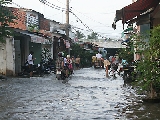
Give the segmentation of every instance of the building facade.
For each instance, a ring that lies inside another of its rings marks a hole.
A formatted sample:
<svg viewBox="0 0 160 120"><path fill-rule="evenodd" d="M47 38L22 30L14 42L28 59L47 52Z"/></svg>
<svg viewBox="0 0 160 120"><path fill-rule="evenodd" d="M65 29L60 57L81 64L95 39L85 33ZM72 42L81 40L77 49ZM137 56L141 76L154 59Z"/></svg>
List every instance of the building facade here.
<svg viewBox="0 0 160 120"><path fill-rule="evenodd" d="M45 54L45 49L47 52L49 51L51 59L56 57L57 48L58 44L58 40L60 40L60 47L65 45L65 33L63 29L59 29L61 24L55 21L44 18L44 15L40 13L33 10L22 8L17 8L9 7L10 11L18 18L14 20L15 24L10 24L10 28L11 27L13 31L13 35L8 38L6 38L6 43L4 44L0 43L0 55L1 53L0 60L1 65L0 68L0 74L6 75L9 76L16 76L20 71L21 73L21 66L23 66L28 56L30 51L33 51L35 59L34 64L36 64L40 63L41 59L43 58L43 54ZM65 49L65 47L63 48L61 49Z"/></svg>

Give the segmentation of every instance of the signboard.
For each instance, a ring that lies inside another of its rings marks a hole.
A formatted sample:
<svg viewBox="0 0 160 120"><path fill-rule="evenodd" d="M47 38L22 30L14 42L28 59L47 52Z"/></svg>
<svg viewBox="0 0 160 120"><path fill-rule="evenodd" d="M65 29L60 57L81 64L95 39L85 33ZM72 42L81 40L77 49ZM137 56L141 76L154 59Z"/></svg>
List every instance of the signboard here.
<svg viewBox="0 0 160 120"><path fill-rule="evenodd" d="M35 36L31 36L31 42L45 44L51 44L53 43L49 40L42 37Z"/></svg>
<svg viewBox="0 0 160 120"><path fill-rule="evenodd" d="M67 39L66 42L66 48L70 48L70 43Z"/></svg>

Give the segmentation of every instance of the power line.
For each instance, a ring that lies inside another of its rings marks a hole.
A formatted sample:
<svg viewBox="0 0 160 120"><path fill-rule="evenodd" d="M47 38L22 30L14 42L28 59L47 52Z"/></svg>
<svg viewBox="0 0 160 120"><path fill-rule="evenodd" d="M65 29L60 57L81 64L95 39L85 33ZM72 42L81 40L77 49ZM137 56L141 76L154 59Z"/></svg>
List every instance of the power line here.
<svg viewBox="0 0 160 120"><path fill-rule="evenodd" d="M61 10L63 13L65 10L66 9L55 5L51 3L46 0L38 0L48 6L57 10ZM87 31L91 32L95 32L93 30L88 27L90 26L88 26L82 22L82 21L76 14L71 11L71 9L68 11L73 14L71 15L73 15L80 21L82 25L88 29ZM21 6L16 3L12 2L12 3L21 8L25 8ZM102 36L98 34L98 36L102 37Z"/></svg>
<svg viewBox="0 0 160 120"><path fill-rule="evenodd" d="M93 21L102 25L106 26L107 27L111 27L107 25L97 21L92 18L85 15L83 14L85 13L82 13L76 10L77 12L81 14L87 18L88 18Z"/></svg>
<svg viewBox="0 0 160 120"><path fill-rule="evenodd" d="M73 14L81 23L84 27L85 27L90 31L95 33L97 32L95 32L91 29L88 27L90 26L88 26L82 22L82 21L75 13L74 14L70 8L69 12ZM39 0L39 1L52 8L56 8L54 6L56 5L53 4L52 4L46 0ZM65 8L58 7L59 9L57 10L63 9ZM98 36L102 37L102 36L98 34ZM56 7L57 7L58 6L56 6ZM62 11L63 13L63 10Z"/></svg>

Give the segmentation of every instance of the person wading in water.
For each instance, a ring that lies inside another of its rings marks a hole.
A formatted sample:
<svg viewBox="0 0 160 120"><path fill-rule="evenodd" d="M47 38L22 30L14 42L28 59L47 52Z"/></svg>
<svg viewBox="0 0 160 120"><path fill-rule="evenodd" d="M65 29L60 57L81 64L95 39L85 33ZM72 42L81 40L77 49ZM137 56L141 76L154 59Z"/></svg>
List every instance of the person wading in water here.
<svg viewBox="0 0 160 120"><path fill-rule="evenodd" d="M104 59L104 66L106 73L106 77L109 77L108 72L108 67L110 64L110 62L106 59Z"/></svg>
<svg viewBox="0 0 160 120"><path fill-rule="evenodd" d="M75 64L77 70L78 69L80 68L80 59L79 54L75 60Z"/></svg>

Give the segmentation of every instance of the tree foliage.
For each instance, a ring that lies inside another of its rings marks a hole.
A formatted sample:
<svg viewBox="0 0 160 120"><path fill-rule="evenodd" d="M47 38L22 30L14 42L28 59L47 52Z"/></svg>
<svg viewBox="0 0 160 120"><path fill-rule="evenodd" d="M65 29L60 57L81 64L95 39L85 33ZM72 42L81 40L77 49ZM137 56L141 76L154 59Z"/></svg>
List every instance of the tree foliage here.
<svg viewBox="0 0 160 120"><path fill-rule="evenodd" d="M79 31L76 31L77 38L80 39L85 37L85 36L82 32L78 30Z"/></svg>
<svg viewBox="0 0 160 120"><path fill-rule="evenodd" d="M143 89L141 90L145 90L149 92L149 96L150 98L154 98L155 96L154 92L159 93L160 91L160 26L156 27L155 27L151 30L149 35L147 36L150 36L149 41L147 41L144 39L142 39L146 37L142 36L139 36L136 42L135 46L137 50L137 54L138 52L141 56L141 58L137 66L137 71L140 73L137 78L136 85L138 85Z"/></svg>
<svg viewBox="0 0 160 120"><path fill-rule="evenodd" d="M121 50L120 48L118 54L120 59L123 59L127 61L127 63L131 63L134 59L134 55L132 51L128 48L122 48Z"/></svg>
<svg viewBox="0 0 160 120"><path fill-rule="evenodd" d="M43 48L42 51L42 55L41 53L42 60L49 61L50 60L52 55L50 50L47 48Z"/></svg>
<svg viewBox="0 0 160 120"><path fill-rule="evenodd" d="M125 60L129 63L132 63L133 59L134 61L134 56L133 43L132 41L129 41L126 47L127 48L122 48L118 50L118 54L120 59L124 59Z"/></svg>
<svg viewBox="0 0 160 120"><path fill-rule="evenodd" d="M94 32L92 32L90 36L89 34L87 37L87 39L97 39L99 37L97 36L98 34Z"/></svg>
<svg viewBox="0 0 160 120"><path fill-rule="evenodd" d="M72 48L71 52L71 56L77 57L77 55L79 55L81 59L81 67L90 67L91 66L92 58L92 57L94 53L90 53L90 51L84 49L78 44L74 44L70 47Z"/></svg>
<svg viewBox="0 0 160 120"><path fill-rule="evenodd" d="M14 21L12 21L16 18L15 17L9 9L9 8L4 6L7 4L9 4L9 1L7 2L3 0L1 0L0 3L0 42L4 43L5 41L5 37L11 36L12 35L11 28L10 30L9 25L10 23L14 23Z"/></svg>

